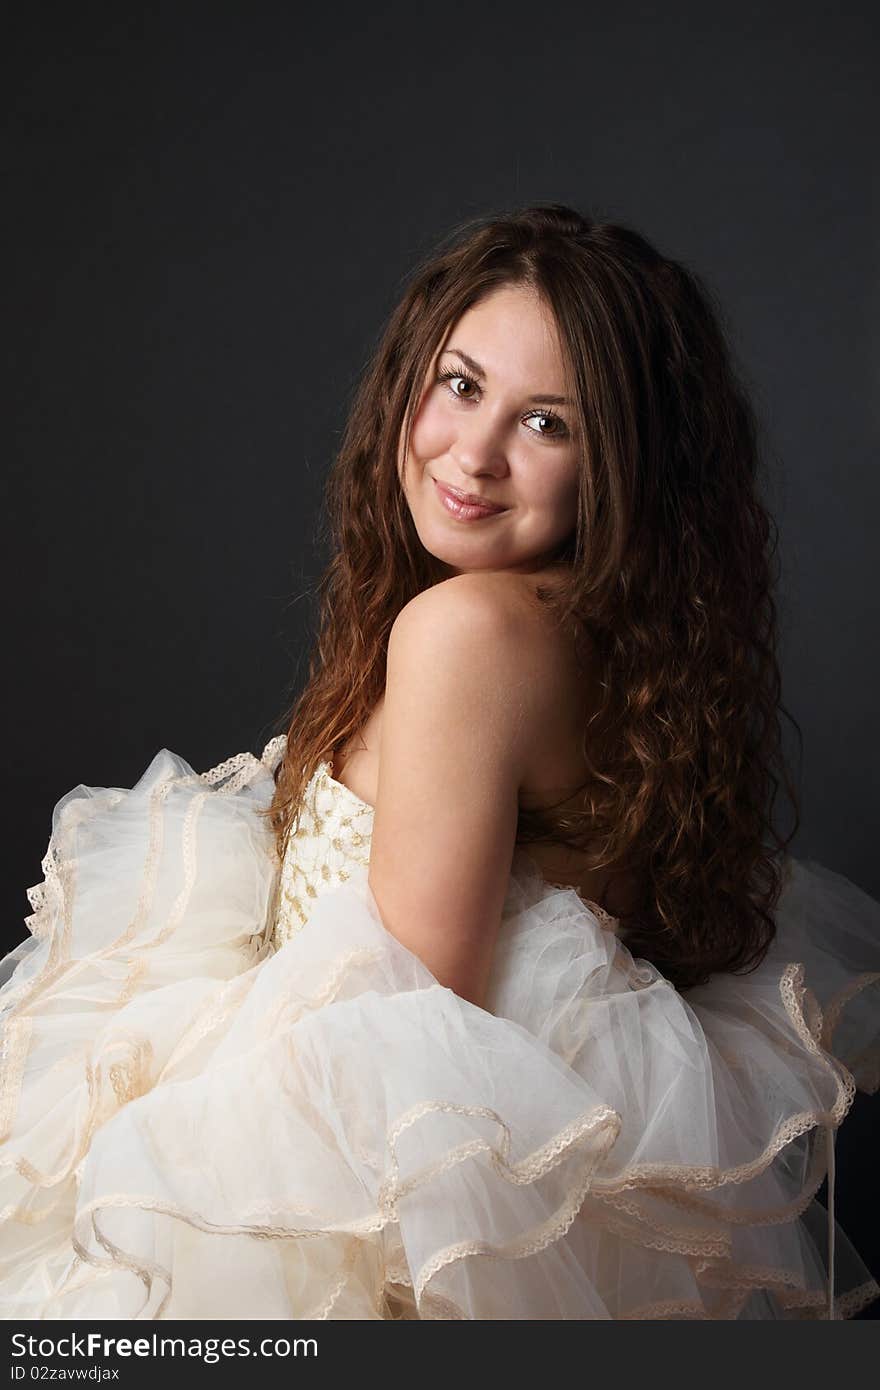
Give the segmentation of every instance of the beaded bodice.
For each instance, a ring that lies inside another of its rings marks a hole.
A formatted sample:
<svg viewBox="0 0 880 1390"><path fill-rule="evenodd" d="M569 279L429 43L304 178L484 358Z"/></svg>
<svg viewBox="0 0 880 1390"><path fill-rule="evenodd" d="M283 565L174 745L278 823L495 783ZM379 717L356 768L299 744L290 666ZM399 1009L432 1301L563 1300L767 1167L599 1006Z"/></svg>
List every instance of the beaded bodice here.
<svg viewBox="0 0 880 1390"><path fill-rule="evenodd" d="M306 788L296 832L291 835L281 868L278 904L273 937L277 950L305 924L320 893L347 880L354 864L369 864L373 808L330 775L330 763L321 762Z"/></svg>
<svg viewBox="0 0 880 1390"><path fill-rule="evenodd" d="M354 865L369 865L373 807L331 776L329 761L319 764L306 789L296 832L291 835L281 868L277 911L272 940L277 950L300 930L310 916L316 899L325 889L346 882ZM588 899L582 899L606 928L614 930L617 921L602 906ZM571 885L551 885L547 887L566 887Z"/></svg>

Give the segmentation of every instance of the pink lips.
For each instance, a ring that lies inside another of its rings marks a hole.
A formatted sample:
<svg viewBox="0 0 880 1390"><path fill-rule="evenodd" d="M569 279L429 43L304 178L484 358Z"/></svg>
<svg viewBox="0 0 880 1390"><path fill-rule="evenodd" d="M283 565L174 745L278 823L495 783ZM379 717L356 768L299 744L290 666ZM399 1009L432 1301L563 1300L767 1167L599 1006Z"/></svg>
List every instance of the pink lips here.
<svg viewBox="0 0 880 1390"><path fill-rule="evenodd" d="M465 520L476 519L498 514L507 509L497 504L492 503L473 494L468 494L453 488L434 479L440 500L451 514Z"/></svg>

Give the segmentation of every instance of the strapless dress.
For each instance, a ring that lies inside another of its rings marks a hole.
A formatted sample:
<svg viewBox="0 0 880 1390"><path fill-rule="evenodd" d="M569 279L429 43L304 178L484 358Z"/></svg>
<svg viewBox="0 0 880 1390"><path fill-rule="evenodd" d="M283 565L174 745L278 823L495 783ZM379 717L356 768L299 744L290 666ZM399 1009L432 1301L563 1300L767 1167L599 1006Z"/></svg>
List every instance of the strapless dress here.
<svg viewBox="0 0 880 1390"><path fill-rule="evenodd" d="M460 998L384 928L367 880L373 810L320 766L309 782L298 828L280 864L265 819L284 736L256 756L241 752L205 774L163 748L131 789L77 786L56 805L42 883L30 890L29 934L0 962L0 1313L6 1319L779 1319L851 1317L880 1295L880 1288L833 1213L833 1139L859 1088L870 1093L879 1085L880 905L849 880L816 862L788 858L774 944L760 967L747 975L721 974L683 995L650 962L631 955L614 919L569 887L546 883L524 848L515 850L485 1009ZM827 1175L831 1202L815 1196Z"/></svg>

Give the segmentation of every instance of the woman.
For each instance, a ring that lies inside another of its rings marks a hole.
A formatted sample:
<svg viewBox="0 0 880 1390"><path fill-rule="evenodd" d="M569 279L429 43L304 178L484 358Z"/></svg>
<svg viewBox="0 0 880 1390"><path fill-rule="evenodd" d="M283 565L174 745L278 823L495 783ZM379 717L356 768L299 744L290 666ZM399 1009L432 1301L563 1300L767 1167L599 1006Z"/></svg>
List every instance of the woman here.
<svg viewBox="0 0 880 1390"><path fill-rule="evenodd" d="M416 270L364 376L327 492L334 539L308 684L260 760L243 753L201 776L163 749L132 790L76 788L56 806L43 886L32 890L31 937L10 954L2 994L6 1062L0 1296L6 1318L779 1318L852 1316L880 1290L842 1231L815 1199L856 1086L876 1090L880 906L842 876L790 857L770 818L782 761L769 520L758 499L756 427L704 286L633 232L552 204L467 226Z"/></svg>

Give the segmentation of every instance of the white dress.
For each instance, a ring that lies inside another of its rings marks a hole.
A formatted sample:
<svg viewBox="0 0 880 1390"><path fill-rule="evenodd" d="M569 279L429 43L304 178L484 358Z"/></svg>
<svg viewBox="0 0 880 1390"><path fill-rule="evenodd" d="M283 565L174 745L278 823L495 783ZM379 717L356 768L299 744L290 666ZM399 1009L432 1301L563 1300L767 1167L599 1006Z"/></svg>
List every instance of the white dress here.
<svg viewBox="0 0 880 1390"><path fill-rule="evenodd" d="M257 758L245 753L200 776L180 757L162 749L132 790L76 787L58 803L27 938L3 960L0 993L0 1310L5 1319L585 1319L849 1317L880 1294L880 1288L816 1193L833 1158L833 1136L859 1088L877 1089L880 905L846 879L815 863L790 859L774 945L761 967L747 976L721 975L683 996L615 935L616 922L570 889L546 884L524 849L515 853L486 1010L460 999L384 928L367 882L372 810L321 766L310 782L299 830L279 866L268 826L255 812L269 803L283 736Z"/></svg>

